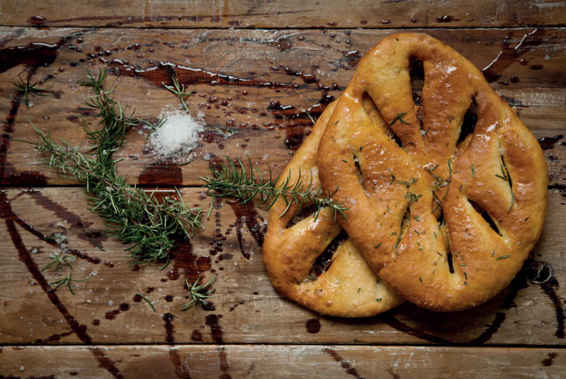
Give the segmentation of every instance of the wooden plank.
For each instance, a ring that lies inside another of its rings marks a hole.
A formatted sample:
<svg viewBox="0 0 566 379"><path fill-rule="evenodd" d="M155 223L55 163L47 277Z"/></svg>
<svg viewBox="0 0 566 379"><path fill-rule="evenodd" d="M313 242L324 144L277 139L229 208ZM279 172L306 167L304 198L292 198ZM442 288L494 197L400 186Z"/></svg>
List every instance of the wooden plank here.
<svg viewBox="0 0 566 379"><path fill-rule="evenodd" d="M234 27L283 28L304 27L335 28L353 27L376 28L441 26L476 27L491 27L537 25L558 25L566 23L566 7L561 1L535 1L531 0L507 1L480 0L472 3L460 0L445 2L440 6L434 6L427 0L405 0L357 1L353 6L349 1L335 0L322 2L314 0L262 1L243 0L235 1L202 1L126 0L108 2L83 0L75 1L46 0L39 3L32 0L4 0L0 9L0 23L4 25L23 26L58 26L167 27L200 27L223 28Z"/></svg>
<svg viewBox="0 0 566 379"><path fill-rule="evenodd" d="M300 345L270 346L238 345L214 346L209 345L195 346L184 346L172 347L163 346L97 346L114 364L116 376L128 378L142 377L147 378L177 377L204 378L218 377L223 378L342 378L346 377L367 378L388 377L433 378L499 378L503 377L526 378L560 378L566 368L566 352L562 349L415 347L407 346L384 347ZM52 377L63 378L72 377L91 378L112 377L111 373L98 363L89 347L66 346L56 347L14 347L4 347L0 356L0 373L11 377Z"/></svg>
<svg viewBox="0 0 566 379"><path fill-rule="evenodd" d="M207 222L204 230L193 239L192 245L181 245L174 250L176 256L166 269L160 270L159 264L133 268L124 246L105 234L100 219L87 211L86 199L80 189L51 187L32 192L16 189L0 192L2 221L0 232L0 344L133 343L193 343L400 344L496 344L564 346L564 318L563 301L566 297L566 264L564 258L566 220L563 216L566 202L563 196L556 192L550 193L548 214L543 236L534 253L534 260L509 289L487 304L467 312L451 313L427 312L406 304L382 316L356 320L322 317L281 298L273 289L263 266L261 249L241 219L239 224L230 205L224 204ZM45 237L57 232L66 236L66 247L88 255L75 261L72 272L73 278L80 279L90 276L89 281L77 283L74 296L65 287L49 294L43 284L61 277L50 271L37 271L49 263L48 255L59 248L47 242ZM185 312L180 311L185 301L184 279L194 280L201 270L208 279L213 273L218 275L213 302L216 310L193 309ZM187 189L183 191L186 204L208 206L199 189ZM528 281L547 265L551 266L555 278L541 286ZM152 301L155 312L136 294L142 294ZM241 233L241 246L238 240L238 229ZM248 222L254 219L248 212Z"/></svg>
<svg viewBox="0 0 566 379"><path fill-rule="evenodd" d="M193 94L187 101L194 116L202 112L207 131L202 137L196 160L189 165L154 168L157 160L145 142L147 131L140 129L129 134L127 145L116 156L122 160L118 169L130 182L200 185L199 177L208 174L208 156L250 156L262 169L271 166L277 174L284 166L311 124L304 110L309 110L315 117L322 107L318 105L330 96L337 97L352 76L357 60L381 38L394 30L342 30L338 31L304 30L154 30L118 29L86 30L57 28L47 30L4 28L0 30L4 45L5 62L0 77L0 112L6 120L6 134L17 140L34 140L31 124L50 132L53 136L84 147L86 143L80 122L96 123L95 117L83 105L89 92L76 83L84 79L87 71L103 67L121 71L122 76L109 78L109 86L116 86L115 96L134 110L139 117L155 119L165 107L178 107L176 98L160 85L169 78L169 74L158 62L168 62L185 66L177 74ZM493 85L516 109L525 123L538 137L554 137L565 132L566 110L566 76L563 69L566 64L566 30L545 28L528 37L511 59L499 59L492 74L502 75ZM507 55L531 29L509 30L432 30L425 30L454 47L479 67L486 67L503 50ZM2 181L5 185L70 184L72 180L59 177L45 168L39 157L27 144L8 140L8 163ZM51 92L46 96L31 98L32 107L21 104L15 109L13 81L26 70L36 71L32 79ZM564 139L555 144L551 166L556 180L563 184ZM128 66L146 71L134 77L129 76ZM37 42L59 44L60 48L32 45ZM236 133L229 137L220 137L219 129ZM215 74L231 75L232 80L224 80ZM11 125L9 115L12 109L16 115Z"/></svg>

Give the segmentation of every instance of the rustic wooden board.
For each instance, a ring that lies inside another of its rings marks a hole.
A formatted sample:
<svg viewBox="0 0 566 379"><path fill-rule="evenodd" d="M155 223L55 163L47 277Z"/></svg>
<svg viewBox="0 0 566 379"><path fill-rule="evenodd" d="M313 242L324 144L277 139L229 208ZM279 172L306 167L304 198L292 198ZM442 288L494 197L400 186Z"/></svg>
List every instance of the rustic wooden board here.
<svg viewBox="0 0 566 379"><path fill-rule="evenodd" d="M0 203L4 221L0 228L0 343L20 344L97 343L260 343L413 344L463 344L564 345L563 303L566 293L565 286L557 286L566 282L566 265L563 258L566 243L564 211L565 199L558 193L550 193L549 211L543 237L534 252L534 261L547 263L552 267L557 283L551 281L542 286L529 283L526 272L507 290L491 302L471 311L447 314L427 312L407 304L379 317L355 320L321 317L279 297L272 287L263 266L261 250L245 225L239 225L231 206L225 203L208 221L204 230L195 237L191 246L182 245L175 249L176 257L166 269L160 270L159 266L132 267L123 246L103 232L101 220L87 211L86 197L79 188L54 188L31 191L9 189ZM53 281L57 276L50 271L38 272L48 261L48 255L58 247L45 241L56 232L67 235L67 247L89 256L77 260L73 266L73 277L79 279L93 275L87 282L77 283L75 296L63 287L50 295L42 283ZM184 297L183 278L194 280L201 270L209 278L213 272L218 276L213 302L216 309L209 311L198 309L181 312ZM199 189L185 188L184 193L185 203L207 205ZM141 293L153 301L156 313L143 301L134 297ZM238 229L243 243L238 242ZM254 220L248 212L248 222Z"/></svg>
<svg viewBox="0 0 566 379"><path fill-rule="evenodd" d="M4 25L21 26L37 25L44 26L175 27L192 28L196 27L225 28L229 27L286 28L296 27L321 28L359 27L370 28L439 26L478 27L490 27L536 25L560 25L566 23L566 5L559 1L522 0L514 1L479 0L472 3L461 0L438 3L422 0L383 0L379 1L365 0L353 3L337 0L324 1L314 0L291 0L261 1L253 0L175 1L153 0L89 1L88 0L70 1L47 0L40 2L29 0L4 0L0 8L0 23Z"/></svg>
<svg viewBox="0 0 566 379"><path fill-rule="evenodd" d="M249 345L203 346L185 346L172 348L165 346L97 346L113 364L102 367L92 354L92 347L5 347L0 355L0 375L16 377L99 378L103 377L150 378L209 378L219 376L223 378L342 378L351 376L357 378L452 378L456 377L477 378L500 378L504 377L523 378L560 378L566 368L566 352L561 349L487 348L404 347L355 347L310 345L260 346Z"/></svg>
<svg viewBox="0 0 566 379"><path fill-rule="evenodd" d="M35 138L31 125L47 130L56 138L64 139L75 145L86 146L81 122L96 123L95 117L83 106L89 91L76 84L84 79L87 71L108 68L122 72L120 77L110 77L109 86L116 86L115 96L143 118L155 119L166 106L178 107L175 97L161 86L161 82L169 80L170 75L158 62L171 62L187 68L176 70L181 80L194 94L187 100L193 115L202 114L207 127L195 161L185 166L160 166L150 148L144 144L147 132L140 130L130 133L128 144L117 155L122 160L118 170L132 183L200 185L199 177L208 173L209 155L249 156L261 167L271 166L277 174L287 162L311 124L304 110L309 110L315 117L325 105L317 105L332 96L336 97L351 78L358 58L391 30L237 30L158 30L112 29L93 30L65 29L38 30L31 28L2 28L0 34L4 41L2 52L4 58L0 76L0 113L5 116L8 125L10 111L15 110L14 122L5 130L13 139L31 140ZM529 36L519 48L513 49L532 28L513 30L430 29L425 31L444 41L472 60L479 67L486 67L503 50L503 57L494 66L492 73L502 76L492 84L517 111L527 126L539 137L556 137L565 132L566 110L566 55L564 47L566 31L562 29L543 29ZM26 143L7 140L2 145L8 149L6 169L0 177L4 185L70 184L74 182L45 170L40 158ZM32 107L14 105L13 80L25 70L34 72L32 79L51 92L47 96L31 98ZM554 183L564 185L564 139L555 144L550 165ZM38 42L60 44L60 48L31 45ZM218 130L236 132L231 138L220 137ZM130 67L145 70L132 78ZM224 80L216 74L232 75L232 80ZM282 111L278 105L292 107Z"/></svg>

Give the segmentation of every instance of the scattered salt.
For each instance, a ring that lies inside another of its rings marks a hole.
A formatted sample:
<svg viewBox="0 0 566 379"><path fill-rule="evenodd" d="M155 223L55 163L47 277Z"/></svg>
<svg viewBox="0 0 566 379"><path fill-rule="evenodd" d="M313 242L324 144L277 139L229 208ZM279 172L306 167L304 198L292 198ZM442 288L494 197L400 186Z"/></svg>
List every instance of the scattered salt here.
<svg viewBox="0 0 566 379"><path fill-rule="evenodd" d="M160 118L165 120L161 126L156 131L151 134L149 140L155 154L161 159L184 159L199 145L199 133L204 129L203 125L196 120L191 115L179 110L165 110L161 113Z"/></svg>

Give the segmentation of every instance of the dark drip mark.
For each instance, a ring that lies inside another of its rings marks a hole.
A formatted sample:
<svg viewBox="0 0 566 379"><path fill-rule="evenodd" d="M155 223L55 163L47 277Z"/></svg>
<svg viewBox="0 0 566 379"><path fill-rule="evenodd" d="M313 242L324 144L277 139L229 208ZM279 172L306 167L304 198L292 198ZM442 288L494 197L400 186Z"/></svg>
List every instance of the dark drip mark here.
<svg viewBox="0 0 566 379"><path fill-rule="evenodd" d="M330 355L335 361L339 363L346 373L358 379L364 379L364 377L360 376L357 371L354 367L352 367L351 363L347 361L342 357L334 350L329 348L323 348L323 352L324 352Z"/></svg>
<svg viewBox="0 0 566 379"><path fill-rule="evenodd" d="M4 177L0 178L0 187L6 187L4 186L15 187L13 186L22 187L38 187L47 186L47 177L39 172L26 170L26 171L17 172L10 163L5 163Z"/></svg>
<svg viewBox="0 0 566 379"><path fill-rule="evenodd" d="M189 88L194 85L201 84L265 88L269 88L273 89L282 88L305 88L309 85L299 85L291 83L282 83L246 78L241 78L233 75L210 71L200 68L189 67L169 62L161 62L157 65L144 68L137 68L124 62L119 59L114 59L110 61L102 58L103 62L108 64L112 67L114 72L120 75L143 78L149 81L158 87L162 87L162 83L172 85L171 78L175 74L180 84Z"/></svg>
<svg viewBox="0 0 566 379"><path fill-rule="evenodd" d="M387 371L391 376L394 379L400 379L400 375L394 372L393 369L389 368L391 369L388 369Z"/></svg>
<svg viewBox="0 0 566 379"><path fill-rule="evenodd" d="M552 366L553 362L553 360L557 357L557 353L551 352L549 354L548 352L547 358L546 358L541 362L543 366L548 367Z"/></svg>
<svg viewBox="0 0 566 379"><path fill-rule="evenodd" d="M449 250L447 253L447 260L449 268L449 272L452 274L454 273L453 256L453 255Z"/></svg>
<svg viewBox="0 0 566 379"><path fill-rule="evenodd" d="M546 187L550 190L558 190L561 195L561 196L566 198L566 184L554 183L547 186L549 187Z"/></svg>
<svg viewBox="0 0 566 379"><path fill-rule="evenodd" d="M563 304L556 291L559 286L557 281L553 276L551 279L541 284L540 285L544 292L549 298L552 301L555 311L557 323L557 329L555 333L555 336L562 339L565 338L565 316Z"/></svg>
<svg viewBox="0 0 566 379"><path fill-rule="evenodd" d="M23 220L17 217L14 221L19 225L25 230L39 239L55 247L60 248L59 244L55 240L52 236L46 236L38 230L31 225L27 223ZM96 257L92 257L87 254L75 249L65 249L66 252L75 256L80 259L86 260L88 262L94 264L98 264L102 261Z"/></svg>
<svg viewBox="0 0 566 379"><path fill-rule="evenodd" d="M169 358L175 369L176 376L179 378L190 379L190 374L188 369L181 361L180 356L178 352L174 347L170 347L169 352ZM162 317L165 323L164 325L166 334L165 339L168 345L173 346L175 343L174 335L175 331L173 323L175 316L170 313L165 313Z"/></svg>
<svg viewBox="0 0 566 379"><path fill-rule="evenodd" d="M289 221L286 226L286 228L290 228L298 223L303 220L313 215L316 210L316 206L311 204L311 205L304 207L300 208L300 209Z"/></svg>
<svg viewBox="0 0 566 379"><path fill-rule="evenodd" d="M179 271L182 269L185 279L192 283L204 272L210 270L211 266L211 259L208 257L198 256L193 253L193 248L190 241L179 241L173 248L171 253L173 261L173 268L167 273L169 280L175 280L179 278Z"/></svg>
<svg viewBox="0 0 566 379"><path fill-rule="evenodd" d="M223 332L219 322L220 317L222 317L221 315L211 314L206 316L205 320L205 324L210 327L210 333L212 338L215 343L219 344L223 344Z"/></svg>
<svg viewBox="0 0 566 379"><path fill-rule="evenodd" d="M561 338L565 338L565 315L563 302L555 291L559 288L559 284L555 276L554 276L552 267L549 263L528 259L520 273L524 280L534 284L539 285L551 301L554 307L557 323L557 328L555 334L556 337Z"/></svg>
<svg viewBox="0 0 566 379"><path fill-rule="evenodd" d="M539 136L538 141L542 149L545 150L553 149L554 146L556 142L557 142L563 138L562 134L551 137L540 137Z"/></svg>
<svg viewBox="0 0 566 379"><path fill-rule="evenodd" d="M66 39L66 38L55 44L41 43L32 43L26 46L11 47L0 50L0 74L18 65L27 65L36 69L41 66L48 66L54 62L57 56L57 50L59 49Z"/></svg>
<svg viewBox="0 0 566 379"><path fill-rule="evenodd" d="M72 330L67 332L52 335L47 338L43 339L37 339L35 340L35 344L48 344L52 342L57 342L61 340L61 338L68 336L74 333L73 332Z"/></svg>
<svg viewBox="0 0 566 379"><path fill-rule="evenodd" d="M342 243L349 238L347 234L343 229L330 243L321 254L317 257L312 266L308 278L313 279L317 278L329 269L332 263L332 259L334 254Z"/></svg>
<svg viewBox="0 0 566 379"><path fill-rule="evenodd" d="M77 22L83 22L96 21L96 25L100 23L97 21L109 21L101 26L109 27L113 27L143 23L153 23L147 26L157 26L161 27L164 22L175 21L204 22L209 19L212 22L220 22L221 18L217 15L162 15L160 16L87 16L59 19L48 20L48 25L61 24L71 24ZM247 13L225 14L222 16L227 19L232 18L237 18L257 16L272 17L274 13L258 12L245 12ZM300 9L302 10L278 11L278 15L303 13L308 11L311 12L316 9ZM233 20L228 23L234 26L239 25L239 20ZM270 41L265 42L259 41L259 43L264 43L272 46L276 41ZM287 39L286 36L280 39ZM254 39L250 42L256 42Z"/></svg>
<svg viewBox="0 0 566 379"><path fill-rule="evenodd" d="M475 127L477 123L478 118L477 113L477 103L474 96L470 105L464 116L460 129L460 133L456 145L460 145L468 136L474 133Z"/></svg>
<svg viewBox="0 0 566 379"><path fill-rule="evenodd" d="M174 345L174 328L173 321L175 316L173 314L169 313L165 313L162 317L164 321L165 331L166 332L165 337L165 341L170 345Z"/></svg>
<svg viewBox="0 0 566 379"><path fill-rule="evenodd" d="M93 257L87 254L75 249L69 249L65 251L75 256L80 259L82 259L88 262L93 264L97 264L101 263L101 259L97 257Z"/></svg>
<svg viewBox="0 0 566 379"><path fill-rule="evenodd" d="M543 38L539 38L536 40L529 38L536 34L540 37L542 37L544 32L536 28L531 31L524 34L520 40L516 45L511 46L509 40L504 40L502 48L494 59L486 66L482 70L483 73L486 80L491 83L501 78L503 71L520 57L543 42Z"/></svg>
<svg viewBox="0 0 566 379"><path fill-rule="evenodd" d="M183 175L182 170L179 166L174 164L156 163L145 168L138 176L138 185L153 185L163 187L168 187L181 186L183 183Z"/></svg>
<svg viewBox="0 0 566 379"><path fill-rule="evenodd" d="M236 217L236 233L241 253L246 259L250 259L250 253L244 250L242 230L244 223L259 247L263 246L265 231L266 233L266 225L262 216L258 214L252 201L243 204L236 202L229 202L230 205Z"/></svg>
<svg viewBox="0 0 566 379"><path fill-rule="evenodd" d="M199 330L195 329L192 333L191 336L191 340L197 342L201 342L203 341L203 337L201 332Z"/></svg>
<svg viewBox="0 0 566 379"><path fill-rule="evenodd" d="M112 310L105 313L105 318L108 320L112 320L116 318L116 316L122 312L125 312L129 310L130 308L129 304L127 303L121 303L118 309Z"/></svg>
<svg viewBox="0 0 566 379"><path fill-rule="evenodd" d="M0 192L0 215L5 221L6 226L11 239L14 246L18 252L19 259L26 267L34 279L40 286L50 301L57 309L75 334L84 344L91 345L93 341L86 331L87 329L86 325L81 324L73 317L65 306L60 300L56 292L51 290L51 288L27 249L16 227L15 221L19 219L13 212L4 192ZM105 369L116 378L123 378L123 377L113 361L106 357L103 351L96 347L91 347L90 350L98 361L100 366Z"/></svg>
<svg viewBox="0 0 566 379"><path fill-rule="evenodd" d="M321 325L319 320L320 319L314 318L306 321L306 329L308 333L315 334L319 332L321 328Z"/></svg>
<svg viewBox="0 0 566 379"><path fill-rule="evenodd" d="M224 347L220 347L218 351L219 355L219 363L220 369L222 373L219 377L219 379L231 379L231 376L228 374L229 366L227 358L227 355Z"/></svg>
<svg viewBox="0 0 566 379"><path fill-rule="evenodd" d="M479 204L474 201L470 199L468 199L468 201L472 206L476 212L482 216L482 217L494 232L496 232L498 235L503 236L502 235L495 221L489 214L486 210L482 208Z"/></svg>

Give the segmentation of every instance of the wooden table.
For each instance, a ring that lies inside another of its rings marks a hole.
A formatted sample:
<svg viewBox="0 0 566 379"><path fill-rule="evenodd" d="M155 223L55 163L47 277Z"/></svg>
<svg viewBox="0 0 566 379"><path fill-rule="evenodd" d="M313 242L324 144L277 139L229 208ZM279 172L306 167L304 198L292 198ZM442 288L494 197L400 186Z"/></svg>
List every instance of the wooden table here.
<svg viewBox="0 0 566 379"><path fill-rule="evenodd" d="M558 377L566 371L564 328L566 225L566 94L566 3L545 0L432 2L415 0L361 1L353 5L341 0L205 1L124 0L120 1L54 0L3 0L0 6L0 112L4 124L0 152L0 210L3 220L0 229L0 377L145 377L221 378L448 377ZM49 170L34 150L18 140L35 140L32 124L74 145L87 146L81 124L96 124L96 116L83 105L89 91L78 85L88 70L112 69L107 83L115 86L114 96L144 118L156 118L167 105L177 106L177 99L161 86L164 61L184 66L182 80L193 93L187 101L192 113L202 112L207 128L196 160L186 166L159 164L146 146L147 132L141 128L129 133L126 146L119 151L119 171L130 183L170 191L172 185L179 186L187 203L207 207L199 177L208 173L209 156L248 156L261 167L280 172L311 125L305 110L315 115L346 86L360 57L385 35L401 30L425 31L452 46L482 69L494 61L489 72L493 87L507 100L542 143L550 170L549 203L544 233L530 260L508 289L485 305L463 313L437 314L406 304L376 318L350 320L320 316L281 298L273 289L263 267L260 240L249 231L256 220L262 228L262 213L242 213L223 202L192 242L176 247L174 261L164 271L157 265L132 265L124 246L106 233L101 219L87 211L86 196L78 184ZM77 283L74 296L65 288L48 292L54 273L42 270L51 252L59 247L50 237L61 236L76 259L72 277L91 279ZM192 279L202 271L218 274L213 310L193 309L182 313L185 277ZM16 77L29 77L49 92L26 105L13 90ZM553 277L537 285L536 270L552 268ZM141 296L153 302L153 311Z"/></svg>

